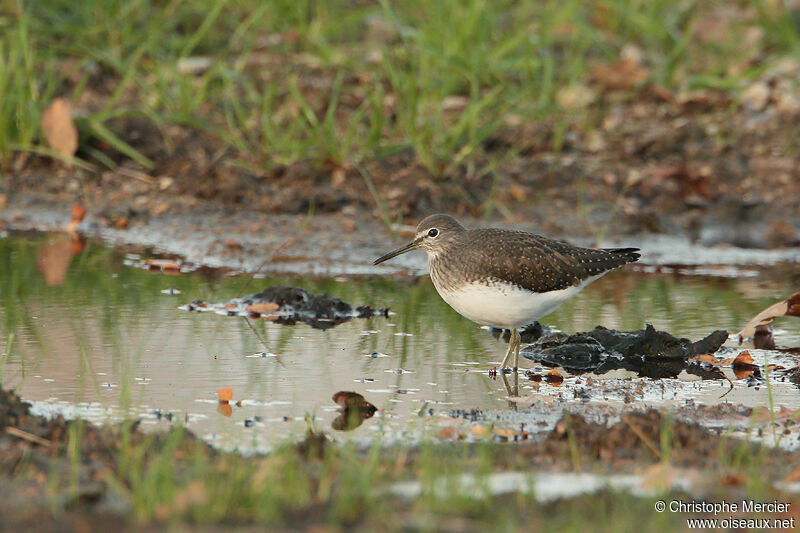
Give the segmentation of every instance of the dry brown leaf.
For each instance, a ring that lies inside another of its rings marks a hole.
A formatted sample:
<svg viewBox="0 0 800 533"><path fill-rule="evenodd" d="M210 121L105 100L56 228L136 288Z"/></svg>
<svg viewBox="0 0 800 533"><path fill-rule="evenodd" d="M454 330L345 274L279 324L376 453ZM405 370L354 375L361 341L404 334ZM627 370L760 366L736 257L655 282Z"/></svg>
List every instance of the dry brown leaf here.
<svg viewBox="0 0 800 533"><path fill-rule="evenodd" d="M224 387L216 391L220 402L226 403L230 401L233 396L233 392L232 387Z"/></svg>
<svg viewBox="0 0 800 533"><path fill-rule="evenodd" d="M737 333L740 343L745 339L752 338L755 336L756 330L759 326L766 326L770 327L776 318L782 316L800 316L800 292L796 292L785 300L772 305L759 313L748 322L744 329Z"/></svg>
<svg viewBox="0 0 800 533"><path fill-rule="evenodd" d="M262 303L255 303L247 306L246 311L251 313L255 313L263 315L269 315L274 313L278 311L280 307L278 303L272 302L264 302Z"/></svg>
<svg viewBox="0 0 800 533"><path fill-rule="evenodd" d="M743 350L745 351L740 352L733 361L732 366L754 366L754 361L748 350Z"/></svg>
<svg viewBox="0 0 800 533"><path fill-rule="evenodd" d="M545 374L545 379L548 383L553 384L559 384L563 382L564 378L558 370L554 369Z"/></svg>
<svg viewBox="0 0 800 533"><path fill-rule="evenodd" d="M368 410L374 413L377 409L374 405L369 402L360 394L350 391L337 391L332 397L333 402L346 409L353 409Z"/></svg>
<svg viewBox="0 0 800 533"><path fill-rule="evenodd" d="M518 431L511 429L495 429L495 435L502 438L507 439L512 439L518 435Z"/></svg>
<svg viewBox="0 0 800 533"><path fill-rule="evenodd" d="M443 439L449 440L456 437L456 432L454 428L450 426L447 426L440 429L437 433L437 437Z"/></svg>
<svg viewBox="0 0 800 533"><path fill-rule="evenodd" d="M168 260L152 259L147 259L144 263L151 270L159 270L166 273L175 273L179 272L181 267L180 263Z"/></svg>
<svg viewBox="0 0 800 533"><path fill-rule="evenodd" d="M67 225L65 229L68 232L72 233L76 231L81 221L84 219L87 212L87 208L81 205L77 204L72 207L72 217L70 221Z"/></svg>
<svg viewBox="0 0 800 533"><path fill-rule="evenodd" d="M41 126L48 143L53 150L66 156L72 157L76 153L78 145L78 133L73 121L71 106L69 102L63 98L56 98L47 108L43 110L41 117Z"/></svg>

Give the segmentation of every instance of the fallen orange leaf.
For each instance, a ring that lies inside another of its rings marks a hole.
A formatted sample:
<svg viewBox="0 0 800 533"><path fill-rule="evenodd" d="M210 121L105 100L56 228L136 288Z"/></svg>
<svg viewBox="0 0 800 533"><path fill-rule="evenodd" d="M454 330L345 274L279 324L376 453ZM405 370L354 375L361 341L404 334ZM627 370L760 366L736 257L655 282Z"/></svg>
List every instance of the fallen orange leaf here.
<svg viewBox="0 0 800 533"><path fill-rule="evenodd" d="M72 220L79 222L83 220L87 212L87 207L77 204L71 208L72 216Z"/></svg>
<svg viewBox="0 0 800 533"><path fill-rule="evenodd" d="M76 153L78 146L78 132L75 127L72 115L72 111L70 103L65 98L56 98L48 107L43 110L41 117L41 126L48 143L53 150L63 155L71 157Z"/></svg>
<svg viewBox="0 0 800 533"><path fill-rule="evenodd" d="M233 396L233 392L232 387L224 387L216 391L220 402L226 403L230 401Z"/></svg>
<svg viewBox="0 0 800 533"><path fill-rule="evenodd" d="M512 429L495 429L495 435L501 438L510 440L518 436L518 432Z"/></svg>
<svg viewBox="0 0 800 533"><path fill-rule="evenodd" d="M564 378L558 370L554 369L545 374L545 379L548 383L553 384L559 384L563 382Z"/></svg>
<svg viewBox="0 0 800 533"><path fill-rule="evenodd" d="M246 307L246 311L250 313L255 313L263 315L267 315L272 314L279 310L280 306L274 302L263 302L261 303L257 303L251 304Z"/></svg>
<svg viewBox="0 0 800 533"><path fill-rule="evenodd" d="M452 427L448 426L440 429L437 433L437 437L443 439L453 439L456 435L456 430Z"/></svg>
<svg viewBox="0 0 800 533"><path fill-rule="evenodd" d="M762 311L752 318L741 331L737 333L740 343L746 338L754 338L757 328L761 326L771 327L776 317L784 316L800 316L800 292L796 292L785 300L772 305Z"/></svg>
<svg viewBox="0 0 800 533"><path fill-rule="evenodd" d="M754 361L748 350L744 350L737 355L732 364L734 366L741 365L745 365L754 366Z"/></svg>

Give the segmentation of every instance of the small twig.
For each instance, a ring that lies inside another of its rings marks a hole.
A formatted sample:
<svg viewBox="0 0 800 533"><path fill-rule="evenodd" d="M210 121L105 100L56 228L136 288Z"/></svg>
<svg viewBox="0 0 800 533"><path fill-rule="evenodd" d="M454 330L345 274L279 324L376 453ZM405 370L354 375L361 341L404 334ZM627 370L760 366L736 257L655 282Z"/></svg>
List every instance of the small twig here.
<svg viewBox="0 0 800 533"><path fill-rule="evenodd" d="M725 393L723 394L719 397L720 399L723 398L731 392L734 388L734 384L732 380L726 376L723 375L724 378L729 382L730 386L729 390Z"/></svg>
<svg viewBox="0 0 800 533"><path fill-rule="evenodd" d="M634 424L628 419L626 415L622 415L621 418L630 428L655 455L659 460L661 457L661 453L639 427Z"/></svg>
<svg viewBox="0 0 800 533"><path fill-rule="evenodd" d="M24 440L47 447L52 447L55 445L52 441L45 439L33 434L17 428L13 427L6 427L5 432L10 435L15 436Z"/></svg>

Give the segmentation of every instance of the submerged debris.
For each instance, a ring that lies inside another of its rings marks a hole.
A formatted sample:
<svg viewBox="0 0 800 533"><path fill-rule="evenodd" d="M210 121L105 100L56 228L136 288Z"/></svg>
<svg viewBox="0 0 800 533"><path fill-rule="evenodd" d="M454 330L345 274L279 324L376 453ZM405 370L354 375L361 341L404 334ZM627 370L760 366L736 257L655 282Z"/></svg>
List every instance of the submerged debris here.
<svg viewBox="0 0 800 533"><path fill-rule="evenodd" d="M568 335L560 332L545 334L533 344L522 349L521 353L524 357L548 365L559 366L574 374L590 372L600 374L620 368L637 372L642 376L657 378L677 377L683 370L706 379L723 379L722 371L717 368L707 368L698 364L693 364L688 360L695 355L713 353L729 338L727 332L719 330L696 342L676 337L647 325L645 330L625 332L608 329L600 326L591 331Z"/></svg>
<svg viewBox="0 0 800 533"><path fill-rule="evenodd" d="M281 324L293 325L299 321L319 329L327 329L353 318L369 318L373 316L388 316L388 309L374 309L368 306L359 306L355 308L347 302L324 294L315 295L301 288L288 286L271 286L260 292L221 303L208 303L196 301L180 308L189 311L210 311L229 316L242 316L250 318L265 318Z"/></svg>
<svg viewBox="0 0 800 533"><path fill-rule="evenodd" d="M744 328L736 334L741 345L746 339L752 339L755 348L777 350L773 335L773 324L776 318L783 316L800 316L800 292L796 292L787 299L772 305L762 311L750 320Z"/></svg>
<svg viewBox="0 0 800 533"><path fill-rule="evenodd" d="M347 391L339 391L333 395L332 400L341 407L339 416L333 420L331 425L334 430L345 431L350 431L360 426L364 420L371 418L377 410L375 406L366 400L362 395L355 392Z"/></svg>

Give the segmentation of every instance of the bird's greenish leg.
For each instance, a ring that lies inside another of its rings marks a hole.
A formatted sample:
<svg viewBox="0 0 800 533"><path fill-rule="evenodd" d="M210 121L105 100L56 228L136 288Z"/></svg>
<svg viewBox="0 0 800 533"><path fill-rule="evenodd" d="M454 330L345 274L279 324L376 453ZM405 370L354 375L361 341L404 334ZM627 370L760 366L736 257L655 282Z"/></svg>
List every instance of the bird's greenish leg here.
<svg viewBox="0 0 800 533"><path fill-rule="evenodd" d="M514 354L514 371L516 372L518 364L518 358L520 342L519 334L516 328L511 328L508 348L504 358L500 366L500 370L507 368L507 364L512 354Z"/></svg>

